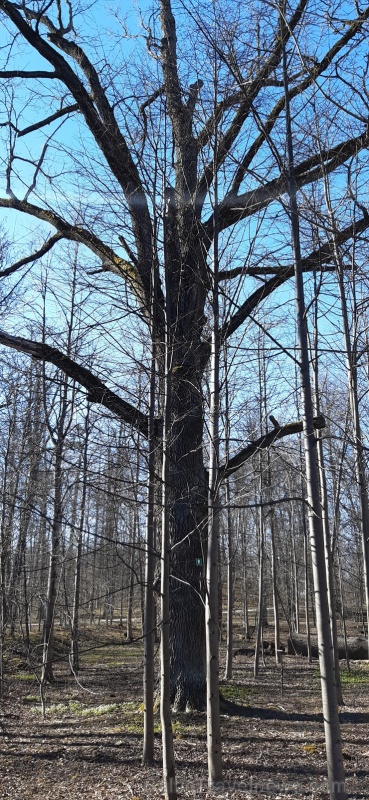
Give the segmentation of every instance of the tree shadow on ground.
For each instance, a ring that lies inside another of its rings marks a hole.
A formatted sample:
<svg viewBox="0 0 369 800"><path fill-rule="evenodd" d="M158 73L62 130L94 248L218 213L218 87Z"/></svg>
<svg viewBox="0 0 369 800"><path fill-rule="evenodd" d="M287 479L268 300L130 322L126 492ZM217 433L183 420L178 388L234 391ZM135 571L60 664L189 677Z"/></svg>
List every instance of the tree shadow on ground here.
<svg viewBox="0 0 369 800"><path fill-rule="evenodd" d="M263 720L275 720L295 722L316 722L323 723L323 716L322 712L316 713L289 711L274 707L269 708L255 707L248 705L243 705L226 699L221 697L221 713L231 716L235 716L249 718L257 718ZM369 724L369 713L364 712L344 711L339 714L341 724Z"/></svg>

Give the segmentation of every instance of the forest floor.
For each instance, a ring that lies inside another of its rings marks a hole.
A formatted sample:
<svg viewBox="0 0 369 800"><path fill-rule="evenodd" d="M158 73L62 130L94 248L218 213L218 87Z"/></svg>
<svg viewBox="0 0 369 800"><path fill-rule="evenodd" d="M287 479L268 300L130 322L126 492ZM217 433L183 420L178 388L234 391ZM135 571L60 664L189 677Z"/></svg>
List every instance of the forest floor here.
<svg viewBox="0 0 369 800"><path fill-rule="evenodd" d="M162 797L160 720L157 716L155 764L151 767L141 766L143 723L142 704L142 642L126 645L122 631L95 627L84 633L81 649L81 670L77 681L67 669L67 634L57 633L58 657L54 684L47 687L45 720L41 713L37 676L23 660L20 642L9 651L5 664L5 695L0 708L0 798L14 800L156 800ZM206 718L203 713L178 713L173 716L178 796L184 800L203 800L281 798L315 800L327 799L325 755L318 666L316 661L310 666L304 657L284 655L283 660L283 687L281 671L271 656L266 657L266 667L261 660L258 679L253 678L253 659L246 656L234 657L234 680L222 684L222 693L226 701L222 721L224 770L223 783L216 792L207 790ZM342 666L344 705L341 710L342 733L348 794L353 798L369 798L369 662L355 662L350 673ZM235 649L245 643L236 640Z"/></svg>

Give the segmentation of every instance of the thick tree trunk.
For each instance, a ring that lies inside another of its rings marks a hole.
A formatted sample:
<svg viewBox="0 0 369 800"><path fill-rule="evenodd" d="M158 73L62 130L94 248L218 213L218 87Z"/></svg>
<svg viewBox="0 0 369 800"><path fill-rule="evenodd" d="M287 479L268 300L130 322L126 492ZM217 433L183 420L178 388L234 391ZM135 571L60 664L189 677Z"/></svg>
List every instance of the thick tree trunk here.
<svg viewBox="0 0 369 800"><path fill-rule="evenodd" d="M206 504L206 484L200 443L202 436L202 414L199 406L200 396L194 396L188 384L184 389L181 399L188 405L195 404L191 414L181 413L179 408L173 419L170 460L171 478L170 493L172 497L170 522L172 547L171 560L171 699L178 711L188 708L203 709L205 702L205 630L203 596L203 568L205 552ZM173 380L173 403L180 388L177 381Z"/></svg>
<svg viewBox="0 0 369 800"><path fill-rule="evenodd" d="M206 479L202 456L202 443L203 425L200 392L188 374L188 380L179 381L174 370L172 381L172 431L169 458L171 481L169 489L171 554L171 699L178 711L188 708L203 709L205 702L205 629L203 595L203 567L205 555L206 525Z"/></svg>
<svg viewBox="0 0 369 800"><path fill-rule="evenodd" d="M178 711L187 708L203 709L205 704L205 627L203 597L203 584L207 519L207 481L203 460L203 373L210 354L209 344L202 341L202 330L205 320L204 313L206 287L203 262L199 262L197 228L193 213L184 210L179 196L178 204L173 192L168 192L165 228L167 274L170 279L169 293L172 303L171 316L172 362L171 429L168 457L171 478L168 494L170 512L171 568L171 699ZM181 230L183 238L179 240Z"/></svg>

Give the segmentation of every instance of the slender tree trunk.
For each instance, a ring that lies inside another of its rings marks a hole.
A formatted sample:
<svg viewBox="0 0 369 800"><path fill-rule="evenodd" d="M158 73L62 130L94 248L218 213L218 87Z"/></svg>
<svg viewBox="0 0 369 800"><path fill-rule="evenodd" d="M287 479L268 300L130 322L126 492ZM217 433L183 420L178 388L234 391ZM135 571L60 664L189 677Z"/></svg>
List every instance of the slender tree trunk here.
<svg viewBox="0 0 369 800"><path fill-rule="evenodd" d="M227 629L226 656L225 680L229 680L232 678L233 666L233 591L234 573L233 566L234 560L233 547L232 512L230 506L230 495L229 480L226 478L226 485L227 525L227 621L226 625Z"/></svg>
<svg viewBox="0 0 369 800"><path fill-rule="evenodd" d="M135 575L134 573L135 553L135 549L137 534L138 523L137 518L137 510L136 507L133 511L132 530L130 542L130 557L129 572L128 591L127 614L126 637L127 641L133 641L133 618L134 596Z"/></svg>
<svg viewBox="0 0 369 800"><path fill-rule="evenodd" d="M297 563L295 532L295 525L294 510L292 505L291 514L291 522L290 526L291 534L291 545L292 563L293 607L293 611L294 627L297 634L299 634L300 630L299 617L300 617L299 594L298 568Z"/></svg>
<svg viewBox="0 0 369 800"><path fill-rule="evenodd" d="M75 561L74 592L71 632L71 647L70 662L72 672L77 674L79 670L79 617L80 599L81 579L82 557L83 538L85 521L87 482L88 454L89 422L89 406L88 404L85 420L84 440L83 447L82 468L83 472L82 487L82 492L80 506L80 514Z"/></svg>
<svg viewBox="0 0 369 800"><path fill-rule="evenodd" d="M288 180L295 275L298 331L300 358L300 372L302 396L303 426L308 501L309 507L309 524L314 582L316 605L318 644L326 750L327 755L328 787L331 800L346 800L345 777L343 765L341 736L337 702L336 685L327 595L324 543L321 508L319 494L319 480L317 470L317 455L313 419L313 408L310 376L308 338L300 244L299 222L294 165L286 54L283 47L283 65L286 111L286 123L288 166ZM285 26L281 16L281 29Z"/></svg>
<svg viewBox="0 0 369 800"><path fill-rule="evenodd" d="M268 492L270 488L265 486L265 474L268 481L268 469L264 475L265 465L262 452L260 452L258 465L259 469L259 476L258 480L259 488L259 494L258 498L260 505L258 517L259 521L258 540L258 553L259 575L258 595L257 620L254 665L254 678L258 675L259 669L260 655L263 639L263 628L265 621L265 596L264 575L265 571L264 567L265 557L265 526L263 505L265 498L265 488ZM258 368L259 390L259 421L260 433L263 433L263 415L266 420L266 370L261 337L259 335L258 346Z"/></svg>
<svg viewBox="0 0 369 800"><path fill-rule="evenodd" d="M348 646L345 608L343 590L342 572L341 563L341 559L339 547L337 545L338 578L339 582L341 611L342 629L344 641L345 651L345 655L347 668L349 672L351 671L350 664Z"/></svg>
<svg viewBox="0 0 369 800"><path fill-rule="evenodd" d="M272 511L270 526L270 537L271 559L272 587L273 605L274 627L274 635L275 655L276 663L281 664L280 639L279 607L278 595L277 574L276 546L275 545L275 524L274 515Z"/></svg>
<svg viewBox="0 0 369 800"><path fill-rule="evenodd" d="M264 542L264 524L262 504L262 473L260 470L260 500L261 506L259 512L259 524L258 547L259 569L258 597L257 614L257 620L255 646L254 669L254 677L258 677L259 669L260 654L262 645L264 597L264 551L265 547Z"/></svg>
<svg viewBox="0 0 369 800"><path fill-rule="evenodd" d="M337 630L336 597L334 579L334 572L328 511L328 498L323 446L321 432L317 431L316 437L317 441L318 477L319 476L320 495L322 512L322 523L324 542L329 611L336 682L337 701L341 706L343 702L338 652ZM316 298L315 302L314 325L314 358L313 362L314 366L313 373L315 414L320 415L319 383L318 377L318 307L316 275L315 278L315 292Z"/></svg>
<svg viewBox="0 0 369 800"><path fill-rule="evenodd" d="M305 586L305 621L307 641L308 664L312 664L311 642L310 625L309 602L309 573L308 550L308 533L306 523L305 506L302 510L303 534L304 538L304 564Z"/></svg>
<svg viewBox="0 0 369 800"><path fill-rule="evenodd" d="M90 611L90 625L92 625L94 621L95 613L95 609L96 575L97 549L97 540L99 521L100 514L99 516L100 506L97 500L95 510L95 526L93 540L92 570L91 582L91 586Z"/></svg>
<svg viewBox="0 0 369 800"><path fill-rule="evenodd" d="M155 470L155 433L154 428L156 393L156 271L155 263L152 270L151 325L151 347L148 426L148 466L147 489L146 524L145 568L145 581L143 626L144 640L144 663L143 686L144 714L143 763L152 763L154 756L154 658L155 636L155 608L153 587L155 566Z"/></svg>
<svg viewBox="0 0 369 800"><path fill-rule="evenodd" d="M43 684L47 681L53 681L53 641L55 609L57 594L58 568L57 569L62 528L62 470L63 448L62 440L59 440L55 447L54 486L53 515L49 561L48 581L46 603L43 638L43 664L41 682Z"/></svg>
<svg viewBox="0 0 369 800"><path fill-rule="evenodd" d="M6 621L6 598L5 575L5 565L6 557L5 544L3 532L3 526L1 526L0 557L0 701L3 697L4 691L4 645ZM3 493L2 501L5 505L5 497Z"/></svg>
<svg viewBox="0 0 369 800"><path fill-rule="evenodd" d="M162 734L163 777L165 800L177 800L177 795L173 739L171 715L170 678L171 669L170 658L170 559L171 553L168 498L169 492L169 440L172 434L171 425L171 384L172 354L170 336L170 315L168 303L170 288L167 283L166 287L167 311L165 353L165 385L163 435L162 450L162 518L161 535L162 539L161 548L161 621L160 660L161 679L160 684L160 707Z"/></svg>
<svg viewBox="0 0 369 800"><path fill-rule="evenodd" d="M12 489L11 484L13 440L17 423L17 391L9 401L13 405L7 433L3 465L3 471L1 493L0 543L0 682L0 697L3 697L3 689L4 669L3 654L5 635L10 616L9 601L9 588L7 580L7 572L9 567L10 547L16 498L18 493L19 469L16 479L15 493Z"/></svg>
<svg viewBox="0 0 369 800"><path fill-rule="evenodd" d="M227 631L225 680L230 680L232 677L233 665L232 661L233 657L233 589L234 573L233 566L234 562L233 543L233 532L230 483L229 478L226 478L225 483L226 516L227 524L226 536L227 550L227 614L226 627ZM230 454L229 439L230 441L230 416L229 401L228 378L228 370L227 347L225 347L224 364L225 370L225 457L228 463Z"/></svg>
<svg viewBox="0 0 369 800"><path fill-rule="evenodd" d="M344 281L344 269L336 238L336 226L331 204L327 179L325 179L326 202L330 219L340 296L344 338L346 355L348 388L353 428L353 446L355 457L355 466L356 480L359 492L359 496L361 520L361 532L363 559L365 598L367 625L369 624L369 501L365 467L365 454L360 420L357 378L357 352L356 339L352 345L351 339L346 295ZM357 321L357 310L355 302L355 324ZM368 639L368 658L369 656L369 634Z"/></svg>
<svg viewBox="0 0 369 800"><path fill-rule="evenodd" d="M207 715L208 784L210 788L215 787L222 779L222 759L219 698L219 634L218 569L219 537L219 477L218 473L219 457L219 317L218 276L219 265L218 256L217 197L215 188L214 209L214 220L213 285L212 309L213 313L212 330L210 396L210 419L209 423L210 441L208 518L208 536L206 570L205 616L206 622L206 681Z"/></svg>
<svg viewBox="0 0 369 800"><path fill-rule="evenodd" d="M250 637L249 612L248 603L248 585L247 580L248 574L247 563L247 550L245 538L243 534L241 538L242 542L242 576L243 598L243 614L244 626L245 638L248 640Z"/></svg>

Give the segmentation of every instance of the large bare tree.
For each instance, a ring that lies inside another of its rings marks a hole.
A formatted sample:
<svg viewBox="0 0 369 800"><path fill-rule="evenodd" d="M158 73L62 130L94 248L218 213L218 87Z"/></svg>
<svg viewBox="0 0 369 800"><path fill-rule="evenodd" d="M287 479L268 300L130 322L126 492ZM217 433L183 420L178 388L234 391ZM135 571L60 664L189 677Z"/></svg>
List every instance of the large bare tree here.
<svg viewBox="0 0 369 800"><path fill-rule="evenodd" d="M86 254L91 290L95 295L108 284L112 306L140 316L142 325L150 325L152 274L157 273L155 296L158 376L164 376L164 327L163 269L171 302L171 424L166 443L170 477L167 493L171 546L171 694L178 707L203 706L205 696L203 586L199 564L204 563L207 511L207 478L204 451L205 377L210 356L210 334L207 324L207 310L213 282L210 254L214 235L214 212L219 236L219 287L223 286L228 310L219 334L219 343L238 341L257 307L294 276L285 200L288 185L285 164L285 103L281 64L283 48L287 50L289 100L295 121L295 180L297 193L329 173L340 187L340 171L355 158L355 164L369 145L362 45L368 32L369 6L360 10L356 3L318 4L303 0L286 4L286 22L281 33L278 5L259 3L203 3L200 16L196 5L155 0L133 47L126 22L115 17L105 43L101 33L102 15L96 9L96 26L68 1L18 3L0 0L0 10L4 33L0 70L3 85L1 126L5 144L1 209L39 222L38 234L31 232L28 252L21 251L2 269L1 276L10 283L43 258L63 260L65 240L78 242ZM90 402L100 403L148 437L148 414L134 405L129 394L89 366L77 362L47 342L36 342L21 336L18 328L0 332L0 343L53 363L86 388ZM335 270L334 247L329 237L318 247L303 239L302 272ZM335 247L359 236L369 227L369 216L363 207L351 204L340 229L334 232ZM317 147L308 121L318 112L327 131L325 148ZM233 456L220 475L230 474L251 454L248 447ZM213 88L208 83L215 52L219 63L215 110ZM278 428L262 439L263 447L291 430ZM216 174L219 197L215 211L210 202ZM214 10L217 22L217 37L214 33ZM132 328L129 315L126 337Z"/></svg>

